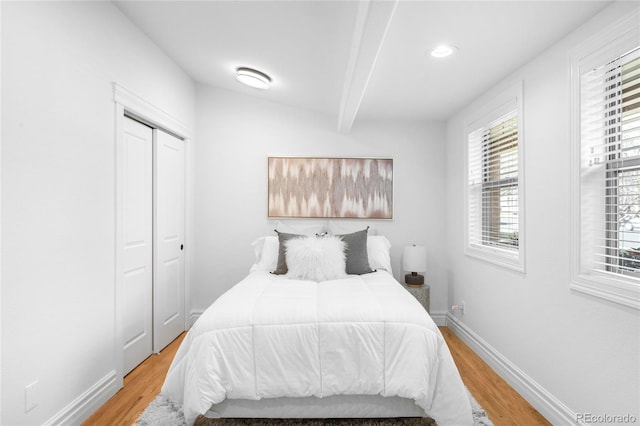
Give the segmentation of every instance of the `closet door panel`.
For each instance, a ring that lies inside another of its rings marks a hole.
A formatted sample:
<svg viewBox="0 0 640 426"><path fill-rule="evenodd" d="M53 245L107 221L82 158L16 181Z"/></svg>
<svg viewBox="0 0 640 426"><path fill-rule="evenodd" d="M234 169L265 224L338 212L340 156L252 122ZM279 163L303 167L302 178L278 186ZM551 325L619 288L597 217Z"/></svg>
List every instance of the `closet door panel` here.
<svg viewBox="0 0 640 426"><path fill-rule="evenodd" d="M183 254L184 232L184 141L160 130L155 130L154 152L155 158L155 200L155 214L154 297L154 351L159 352L185 330L184 288L184 258Z"/></svg>
<svg viewBox="0 0 640 426"><path fill-rule="evenodd" d="M153 254L152 199L153 157L152 152L153 130L149 127L125 116L124 130L123 199L123 248L123 299L124 375L129 372L152 353L152 293L153 279L152 258Z"/></svg>

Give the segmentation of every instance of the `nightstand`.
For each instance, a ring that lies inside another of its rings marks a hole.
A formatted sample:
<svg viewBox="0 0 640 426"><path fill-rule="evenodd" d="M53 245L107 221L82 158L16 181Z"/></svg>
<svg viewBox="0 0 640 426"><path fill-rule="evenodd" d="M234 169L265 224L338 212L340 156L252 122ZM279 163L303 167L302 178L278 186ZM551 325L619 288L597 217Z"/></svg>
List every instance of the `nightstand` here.
<svg viewBox="0 0 640 426"><path fill-rule="evenodd" d="M410 293L418 300L428 313L430 313L430 287L426 284L418 286L412 286L405 283L401 283L406 290Z"/></svg>

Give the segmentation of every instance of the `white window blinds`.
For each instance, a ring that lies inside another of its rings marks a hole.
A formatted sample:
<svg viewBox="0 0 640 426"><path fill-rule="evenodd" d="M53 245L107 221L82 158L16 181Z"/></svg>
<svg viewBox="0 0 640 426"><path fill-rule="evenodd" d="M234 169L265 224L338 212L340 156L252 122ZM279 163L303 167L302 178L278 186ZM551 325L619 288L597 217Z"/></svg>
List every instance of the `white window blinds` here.
<svg viewBox="0 0 640 426"><path fill-rule="evenodd" d="M640 278L640 46L631 51L584 70L580 76L581 201L582 253L590 269L603 273L623 275L633 279Z"/></svg>
<svg viewBox="0 0 640 426"><path fill-rule="evenodd" d="M470 217L469 223L474 225L469 229L469 243L473 245L487 245L511 250L518 247L518 138L517 117L513 111L508 117L503 117L492 124L489 128L477 130L469 135L469 189L473 195L470 199L468 210Z"/></svg>
<svg viewBox="0 0 640 426"><path fill-rule="evenodd" d="M466 229L466 254L524 272L522 237L523 224L522 207L522 141L519 126L521 117L519 117L521 93L521 86L510 89L493 102L495 107L482 109L478 115L480 117L467 126L467 169L468 173L466 203L467 208Z"/></svg>

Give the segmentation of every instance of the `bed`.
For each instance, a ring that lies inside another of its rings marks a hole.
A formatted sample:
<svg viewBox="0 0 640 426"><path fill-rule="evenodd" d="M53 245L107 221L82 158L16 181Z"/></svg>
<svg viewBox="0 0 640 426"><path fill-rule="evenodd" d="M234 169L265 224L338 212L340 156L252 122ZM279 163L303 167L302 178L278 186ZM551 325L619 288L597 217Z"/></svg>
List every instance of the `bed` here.
<svg viewBox="0 0 640 426"><path fill-rule="evenodd" d="M346 237L279 237L276 242L264 236L256 250L257 260L248 275L219 298L204 312L189 331L173 360L162 388L162 394L182 403L186 421L191 425L201 413L209 417L311 418L380 417L433 417L440 426L473 424L469 398L445 342L436 325L423 308L392 276L388 256L388 241L383 237L365 237L367 273L353 274L354 261L345 270L346 258L363 241ZM332 269L324 261L327 252L342 252L342 272L333 275L322 272L309 273L309 258L319 253L321 270ZM297 244L307 245L301 270L289 255L294 252L290 239ZM277 274L277 261L284 254L289 267L286 273ZM336 240L342 241L337 250L330 249Z"/></svg>

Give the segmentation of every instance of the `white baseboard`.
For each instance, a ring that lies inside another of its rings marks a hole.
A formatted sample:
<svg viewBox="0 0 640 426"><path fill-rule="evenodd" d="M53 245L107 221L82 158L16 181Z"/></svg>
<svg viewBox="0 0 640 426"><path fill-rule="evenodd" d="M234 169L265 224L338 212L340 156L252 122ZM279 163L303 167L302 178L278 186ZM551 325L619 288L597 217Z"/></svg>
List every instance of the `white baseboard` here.
<svg viewBox="0 0 640 426"><path fill-rule="evenodd" d="M190 313L188 320L188 328L190 329L197 320L202 314L205 311L201 310L192 310Z"/></svg>
<svg viewBox="0 0 640 426"><path fill-rule="evenodd" d="M45 425L79 425L98 409L122 387L122 381L117 379L116 371L114 369L88 389L45 423Z"/></svg>
<svg viewBox="0 0 640 426"><path fill-rule="evenodd" d="M511 386L552 424L574 424L586 426L585 423L577 421L577 415L562 402L524 372L451 313L446 313L446 325L500 375Z"/></svg>
<svg viewBox="0 0 640 426"><path fill-rule="evenodd" d="M445 311L433 311L429 313L431 317L436 324L436 325L441 326L446 326L446 322L447 312Z"/></svg>

